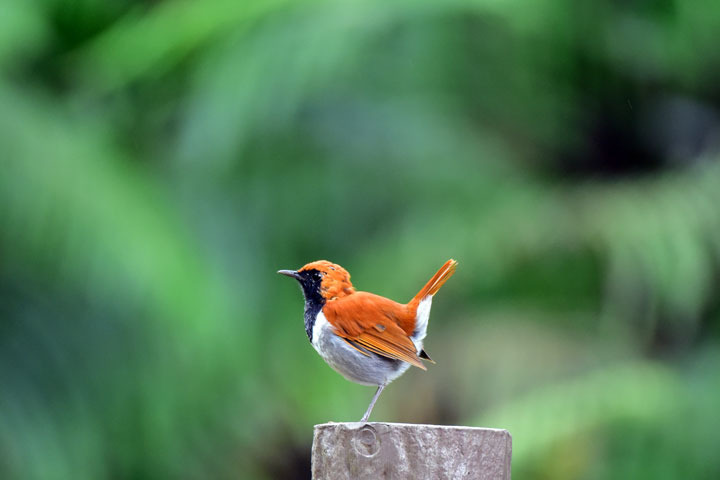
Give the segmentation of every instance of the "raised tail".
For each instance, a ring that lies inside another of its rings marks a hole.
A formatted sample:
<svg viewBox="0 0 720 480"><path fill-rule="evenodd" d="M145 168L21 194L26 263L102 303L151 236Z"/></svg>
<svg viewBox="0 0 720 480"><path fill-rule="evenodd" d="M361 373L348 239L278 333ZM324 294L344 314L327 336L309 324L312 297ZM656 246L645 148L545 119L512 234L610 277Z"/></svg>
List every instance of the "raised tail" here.
<svg viewBox="0 0 720 480"><path fill-rule="evenodd" d="M451 259L446 262L417 294L411 302L419 302L428 296L434 295L441 287L455 272L458 262L453 259Z"/></svg>

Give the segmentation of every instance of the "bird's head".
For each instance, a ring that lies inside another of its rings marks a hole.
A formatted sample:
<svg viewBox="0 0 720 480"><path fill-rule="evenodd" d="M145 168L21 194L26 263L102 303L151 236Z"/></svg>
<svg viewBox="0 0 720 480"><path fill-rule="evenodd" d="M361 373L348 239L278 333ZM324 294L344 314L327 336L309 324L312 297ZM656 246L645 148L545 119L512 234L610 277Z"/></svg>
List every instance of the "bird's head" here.
<svg viewBox="0 0 720 480"><path fill-rule="evenodd" d="M327 302L349 295L355 292L350 280L350 275L343 267L325 260L320 260L307 264L298 270L280 270L278 273L295 278L300 284L306 299L319 295Z"/></svg>

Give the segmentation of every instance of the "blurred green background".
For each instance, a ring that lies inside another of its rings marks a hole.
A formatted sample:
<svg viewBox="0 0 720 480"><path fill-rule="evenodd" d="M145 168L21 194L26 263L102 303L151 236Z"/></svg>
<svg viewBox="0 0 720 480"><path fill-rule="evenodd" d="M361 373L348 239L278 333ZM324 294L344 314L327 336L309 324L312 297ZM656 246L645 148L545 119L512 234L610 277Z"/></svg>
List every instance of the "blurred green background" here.
<svg viewBox="0 0 720 480"><path fill-rule="evenodd" d="M386 390L373 414L373 420L503 427L513 434L513 475L520 479L720 479L720 107L720 3L711 0L599 1L239 1L3 0L0 13L0 479L308 479L313 423L359 420L374 390L350 383L328 368L308 343L303 327L301 295L295 283L274 273L318 259L331 259L350 270L356 287L407 302L448 257L460 260L458 272L436 298L425 348L437 362L427 373L414 368Z"/></svg>

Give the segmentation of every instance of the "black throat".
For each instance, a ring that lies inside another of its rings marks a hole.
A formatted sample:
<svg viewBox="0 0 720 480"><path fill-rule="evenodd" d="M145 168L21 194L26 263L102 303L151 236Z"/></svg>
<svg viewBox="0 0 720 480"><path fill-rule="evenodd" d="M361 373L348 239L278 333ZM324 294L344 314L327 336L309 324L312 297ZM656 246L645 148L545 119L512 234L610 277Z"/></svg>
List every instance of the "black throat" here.
<svg viewBox="0 0 720 480"><path fill-rule="evenodd" d="M321 311L325 304L325 299L318 295L319 298L313 297L310 298L306 297L305 302L304 320L306 333L311 343L313 339L313 329L318 315Z"/></svg>
<svg viewBox="0 0 720 480"><path fill-rule="evenodd" d="M321 282L321 278L319 274L316 270L310 270L302 273L303 278L299 280L305 299L304 321L306 334L312 343L313 337L313 330L318 314L320 313L326 302L320 292Z"/></svg>

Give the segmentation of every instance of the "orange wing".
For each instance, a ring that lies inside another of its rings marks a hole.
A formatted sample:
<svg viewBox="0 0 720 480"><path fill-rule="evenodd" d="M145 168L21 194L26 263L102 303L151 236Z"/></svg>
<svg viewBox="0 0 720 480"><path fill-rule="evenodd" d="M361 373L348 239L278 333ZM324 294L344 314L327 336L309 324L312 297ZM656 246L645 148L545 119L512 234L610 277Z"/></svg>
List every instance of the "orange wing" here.
<svg viewBox="0 0 720 480"><path fill-rule="evenodd" d="M362 353L372 352L385 357L404 361L420 368L426 370L417 354L415 345L400 325L414 324L414 313L409 310L407 306L395 302L384 297L365 292L355 292L354 294L328 302L322 310L328 321L334 328L336 334Z"/></svg>

